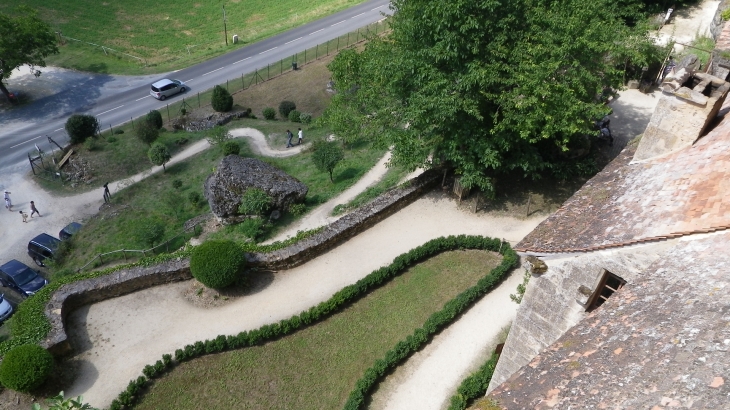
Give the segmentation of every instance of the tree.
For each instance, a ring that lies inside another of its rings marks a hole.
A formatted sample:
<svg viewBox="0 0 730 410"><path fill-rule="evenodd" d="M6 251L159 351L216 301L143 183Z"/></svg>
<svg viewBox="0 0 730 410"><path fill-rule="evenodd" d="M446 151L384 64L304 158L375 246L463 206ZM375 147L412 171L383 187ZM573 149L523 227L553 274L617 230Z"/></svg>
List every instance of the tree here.
<svg viewBox="0 0 730 410"><path fill-rule="evenodd" d="M65 125L65 129L69 136L72 144L83 143L88 137L92 137L98 134L100 126L98 121L95 116L75 114L68 118Z"/></svg>
<svg viewBox="0 0 730 410"><path fill-rule="evenodd" d="M98 410L83 402L83 397L79 396L75 399L72 398L64 399L64 393L65 392L61 391L58 396L53 397L46 400L46 401L49 406L47 410ZM42 410L41 405L37 403L33 403L32 410Z"/></svg>
<svg viewBox="0 0 730 410"><path fill-rule="evenodd" d="M394 0L391 4L395 10L391 22L392 33L388 37L372 39L361 53L353 49L341 52L329 66L337 92L323 118L345 142L364 137L385 148L392 147L392 163L410 169L445 164L455 167L463 185L493 192L495 176L517 170L525 176L538 177L568 162L568 151L592 131L592 120L606 114L608 108L595 97L607 87L620 87L626 62L644 65L656 54L644 26L628 27L612 0L567 0L559 2L524 0L501 2L490 0L439 2L432 0Z"/></svg>
<svg viewBox="0 0 730 410"><path fill-rule="evenodd" d="M314 142L314 151L312 157L312 159L315 165L320 171L329 173L330 180L333 182L333 171L336 166L344 157L344 152L337 142L331 141L325 141L319 140Z"/></svg>
<svg viewBox="0 0 730 410"><path fill-rule="evenodd" d="M231 110L233 106L233 99L229 92L224 88L219 85L216 85L213 90L211 100L211 104L214 110L220 112L227 112Z"/></svg>
<svg viewBox="0 0 730 410"><path fill-rule="evenodd" d="M18 6L13 16L0 12L0 90L11 102L10 94L2 80L9 78L14 70L23 65L29 65L33 73L37 78L41 73L36 67L45 67L45 58L52 54L58 53L55 36L49 25L39 18L36 11L26 6Z"/></svg>
<svg viewBox="0 0 730 410"><path fill-rule="evenodd" d="M155 125L150 122L146 120L143 120L138 122L136 129L136 134L139 139L143 142L151 146L154 141L159 137L159 129Z"/></svg>
<svg viewBox="0 0 730 410"><path fill-rule="evenodd" d="M209 130L206 136L206 138L210 145L214 146L221 145L231 138L230 134L226 128L218 125Z"/></svg>
<svg viewBox="0 0 730 410"><path fill-rule="evenodd" d="M163 238L165 231L165 226L159 221L155 219L148 219L138 223L136 227L135 234L136 240L151 248Z"/></svg>
<svg viewBox="0 0 730 410"><path fill-rule="evenodd" d="M148 152L148 157L153 164L159 166L163 166L163 172L166 172L165 164L172 158L167 148L164 144L158 143L153 143Z"/></svg>

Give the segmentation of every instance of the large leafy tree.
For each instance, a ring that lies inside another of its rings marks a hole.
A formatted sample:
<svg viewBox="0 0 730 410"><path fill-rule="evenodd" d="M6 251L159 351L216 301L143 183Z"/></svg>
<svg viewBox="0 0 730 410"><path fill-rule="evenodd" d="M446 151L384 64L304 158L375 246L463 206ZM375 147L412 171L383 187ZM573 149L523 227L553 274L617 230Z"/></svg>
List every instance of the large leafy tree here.
<svg viewBox="0 0 730 410"><path fill-rule="evenodd" d="M4 14L0 12L0 90L10 100L9 92L3 83L4 79L9 78L13 70L23 65L29 65L36 76L42 74L36 67L45 67L45 57L59 52L55 42L55 37L49 25L39 18L36 11L26 6L18 6L13 15Z"/></svg>
<svg viewBox="0 0 730 410"><path fill-rule="evenodd" d="M393 150L393 163L413 168L447 162L462 175L462 184L493 191L493 177L499 173L518 170L529 176L538 176L565 161L572 146L580 143L591 130L592 120L605 114L608 110L596 97L605 87L620 86L626 61L643 65L651 55L652 46L645 29L637 25L628 28L619 10L608 0L455 0L446 2L435 0L393 0L392 34L371 40L362 52L346 49L329 65L338 91L323 118L345 140L367 138Z"/></svg>

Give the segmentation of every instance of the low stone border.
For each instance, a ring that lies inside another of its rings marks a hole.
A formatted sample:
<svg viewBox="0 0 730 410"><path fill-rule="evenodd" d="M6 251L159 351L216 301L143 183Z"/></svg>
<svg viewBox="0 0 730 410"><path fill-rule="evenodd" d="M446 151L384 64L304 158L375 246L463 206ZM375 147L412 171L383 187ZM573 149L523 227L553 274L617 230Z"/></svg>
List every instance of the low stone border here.
<svg viewBox="0 0 730 410"><path fill-rule="evenodd" d="M71 353L72 349L65 331L65 321L69 312L84 305L120 296L150 287L192 278L189 259L185 258L163 263L149 267L138 267L120 270L101 277L83 280L64 285L57 290L46 305L44 312L50 323L51 329L41 345L55 356L61 356ZM283 249L268 253L257 253L247 254L247 258L251 266L269 269L283 269L297 266L322 254L380 221L409 204L436 185L440 177L439 171L429 170L413 179L404 186L388 191L371 202L344 216L328 226L321 232Z"/></svg>

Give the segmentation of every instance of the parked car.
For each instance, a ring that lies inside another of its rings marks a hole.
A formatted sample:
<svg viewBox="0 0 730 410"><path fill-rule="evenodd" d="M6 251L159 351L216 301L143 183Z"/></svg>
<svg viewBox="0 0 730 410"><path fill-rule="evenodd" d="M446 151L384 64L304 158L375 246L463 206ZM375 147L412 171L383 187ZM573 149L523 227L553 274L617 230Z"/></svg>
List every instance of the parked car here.
<svg viewBox="0 0 730 410"><path fill-rule="evenodd" d="M151 87L150 94L155 98L161 100L165 100L166 97L171 96L175 94L184 92L186 89L185 85L182 81L178 80L168 79L162 79L152 84Z"/></svg>
<svg viewBox="0 0 730 410"><path fill-rule="evenodd" d="M38 266L45 266L44 262L48 259L53 259L54 255L60 244L60 240L45 233L42 233L31 240L28 244L28 254Z"/></svg>
<svg viewBox="0 0 730 410"><path fill-rule="evenodd" d="M48 283L43 277L26 265L16 260L11 260L0 267L0 285L10 288L26 296L30 296L34 294Z"/></svg>
<svg viewBox="0 0 730 410"><path fill-rule="evenodd" d="M75 222L71 222L66 226L59 232L59 237L61 241L69 239L75 234L79 231L82 226L80 223Z"/></svg>
<svg viewBox="0 0 730 410"><path fill-rule="evenodd" d="M13 308L11 304L4 298L4 294L0 294L0 324L1 324L11 316L13 312Z"/></svg>

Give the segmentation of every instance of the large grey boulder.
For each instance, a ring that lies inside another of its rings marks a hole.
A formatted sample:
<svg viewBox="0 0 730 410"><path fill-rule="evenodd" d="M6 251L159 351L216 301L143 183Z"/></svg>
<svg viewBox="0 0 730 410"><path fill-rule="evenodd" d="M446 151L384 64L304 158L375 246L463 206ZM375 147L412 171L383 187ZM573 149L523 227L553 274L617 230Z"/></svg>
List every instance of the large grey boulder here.
<svg viewBox="0 0 730 410"><path fill-rule="evenodd" d="M303 183L279 169L255 158L245 158L235 155L229 155L222 160L216 171L207 178L204 184L204 194L214 215L224 224L238 223L247 217L238 213L242 195L250 188L260 188L274 199L273 209L282 211L287 209L291 204L304 202L308 189Z"/></svg>

